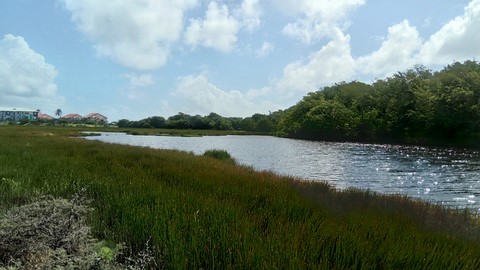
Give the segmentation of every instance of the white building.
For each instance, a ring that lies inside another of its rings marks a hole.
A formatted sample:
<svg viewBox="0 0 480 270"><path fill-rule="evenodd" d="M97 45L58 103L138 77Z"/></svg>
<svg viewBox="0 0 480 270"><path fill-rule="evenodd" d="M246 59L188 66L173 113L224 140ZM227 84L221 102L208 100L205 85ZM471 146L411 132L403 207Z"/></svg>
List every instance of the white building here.
<svg viewBox="0 0 480 270"><path fill-rule="evenodd" d="M38 116L39 110L35 110L22 108L10 108L0 107L0 122L7 121L14 121L16 122L25 119L32 120L36 120Z"/></svg>

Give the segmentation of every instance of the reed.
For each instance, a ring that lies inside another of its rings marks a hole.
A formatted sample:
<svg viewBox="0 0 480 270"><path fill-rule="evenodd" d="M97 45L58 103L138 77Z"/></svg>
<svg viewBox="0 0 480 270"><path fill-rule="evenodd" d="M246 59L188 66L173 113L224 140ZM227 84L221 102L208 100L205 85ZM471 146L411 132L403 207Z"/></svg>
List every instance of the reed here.
<svg viewBox="0 0 480 270"><path fill-rule="evenodd" d="M43 195L68 197L84 188L94 210L87 220L96 238L126 245L128 253L135 254L142 250L146 242L150 242L157 261L166 269L231 268L247 269L270 268L293 269L478 269L480 265L480 252L478 219L468 211L452 210L398 196L389 196L356 190L338 191L324 183L312 183L267 172L257 172L252 169L206 156L196 156L190 153L109 144L72 137L79 130L41 127L0 127L0 214L14 206L27 203Z"/></svg>

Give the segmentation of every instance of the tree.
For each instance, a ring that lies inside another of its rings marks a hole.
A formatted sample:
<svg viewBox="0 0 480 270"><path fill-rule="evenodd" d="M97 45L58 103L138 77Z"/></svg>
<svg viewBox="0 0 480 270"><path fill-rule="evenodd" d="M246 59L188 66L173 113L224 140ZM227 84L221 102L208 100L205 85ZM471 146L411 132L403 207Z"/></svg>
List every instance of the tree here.
<svg viewBox="0 0 480 270"><path fill-rule="evenodd" d="M117 126L121 128L123 128L130 127L131 123L129 120L125 119L122 119L118 121Z"/></svg>
<svg viewBox="0 0 480 270"><path fill-rule="evenodd" d="M153 116L146 119L146 120L152 128L165 128L166 126L166 121L164 117L158 116Z"/></svg>
<svg viewBox="0 0 480 270"><path fill-rule="evenodd" d="M61 117L63 113L61 109L56 109L55 114L56 117L60 118Z"/></svg>
<svg viewBox="0 0 480 270"><path fill-rule="evenodd" d="M180 112L179 113L175 115L168 118L166 124L168 128L179 129L188 129L192 128L192 124L191 122L192 118L190 115Z"/></svg>

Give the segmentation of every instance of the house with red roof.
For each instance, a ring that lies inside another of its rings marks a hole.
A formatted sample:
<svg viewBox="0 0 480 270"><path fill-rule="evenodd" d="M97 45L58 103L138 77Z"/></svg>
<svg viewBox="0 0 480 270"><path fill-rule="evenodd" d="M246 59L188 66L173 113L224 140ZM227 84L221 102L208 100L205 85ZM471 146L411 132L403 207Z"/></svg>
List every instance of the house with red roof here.
<svg viewBox="0 0 480 270"><path fill-rule="evenodd" d="M48 120L52 120L55 118L47 114L40 113L39 112L37 118L39 119Z"/></svg>
<svg viewBox="0 0 480 270"><path fill-rule="evenodd" d="M107 123L108 121L107 117L99 113L91 113L85 116L84 115L84 119L92 121L99 122Z"/></svg>
<svg viewBox="0 0 480 270"><path fill-rule="evenodd" d="M71 121L80 121L84 118L80 115L75 113L71 114L68 114L62 117L61 119L63 119Z"/></svg>

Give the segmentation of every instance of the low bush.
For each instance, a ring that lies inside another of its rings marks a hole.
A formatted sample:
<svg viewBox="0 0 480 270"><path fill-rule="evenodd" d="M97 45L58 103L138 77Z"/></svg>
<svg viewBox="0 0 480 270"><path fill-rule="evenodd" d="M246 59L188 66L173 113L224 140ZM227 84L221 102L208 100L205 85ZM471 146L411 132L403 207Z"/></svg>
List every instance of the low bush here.
<svg viewBox="0 0 480 270"><path fill-rule="evenodd" d="M208 150L202 155L205 156L206 156L214 158L220 160L231 161L229 162L235 163L235 161L233 157L225 150L211 149L213 150Z"/></svg>
<svg viewBox="0 0 480 270"><path fill-rule="evenodd" d="M145 269L156 264L149 246L134 259L126 258L129 265L117 263L116 260L122 249L121 244L113 248L105 246L103 242L98 242L92 237L90 228L86 223L87 213L92 210L88 207L85 198L77 193L71 200L46 196L42 197L33 203L13 208L0 218L0 269L135 269Z"/></svg>

